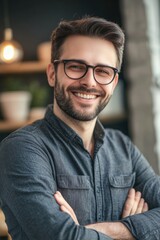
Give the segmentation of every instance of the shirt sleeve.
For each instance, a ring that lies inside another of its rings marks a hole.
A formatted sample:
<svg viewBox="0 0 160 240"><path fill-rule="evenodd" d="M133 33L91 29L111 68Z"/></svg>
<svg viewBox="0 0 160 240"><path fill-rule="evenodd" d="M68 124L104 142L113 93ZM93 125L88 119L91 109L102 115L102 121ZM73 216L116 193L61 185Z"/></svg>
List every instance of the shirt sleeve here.
<svg viewBox="0 0 160 240"><path fill-rule="evenodd" d="M81 226L76 225L69 215L60 211L59 207L54 198L53 195L57 189L56 183L54 180L54 172L53 163L51 164L50 154L44 148L42 144L39 144L36 138L30 134L19 134L17 133L8 138L1 144L0 151L0 166L1 164L0 173L0 193L3 204L3 209L5 213L9 231L14 239L32 240L37 239L42 240L46 239L51 240L64 240L68 239L77 240L110 240L111 238L94 230L91 230Z"/></svg>
<svg viewBox="0 0 160 240"><path fill-rule="evenodd" d="M142 214L138 214L131 216L125 218L121 220L128 228L136 239L141 240L156 240L160 239L160 176L156 175L152 168L149 164L147 160L145 158L135 146L131 144L130 148L133 166L133 170L136 174L136 180L134 188L142 193L142 196L148 204L149 206L149 211L146 212Z"/></svg>

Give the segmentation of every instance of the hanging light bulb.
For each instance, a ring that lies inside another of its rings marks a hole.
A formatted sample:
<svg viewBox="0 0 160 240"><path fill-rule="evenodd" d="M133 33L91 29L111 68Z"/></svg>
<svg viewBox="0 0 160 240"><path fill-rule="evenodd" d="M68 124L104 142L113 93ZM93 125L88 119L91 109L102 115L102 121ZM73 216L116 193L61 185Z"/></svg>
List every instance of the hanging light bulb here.
<svg viewBox="0 0 160 240"><path fill-rule="evenodd" d="M12 29L10 28L6 28L4 31L4 40L0 45L0 62L5 63L10 63L17 62L21 60L23 56L23 52L22 48L19 43L13 40L12 38L13 34L12 33Z"/></svg>
<svg viewBox="0 0 160 240"><path fill-rule="evenodd" d="M23 50L20 44L14 40L13 39L13 34L12 30L9 26L9 19L8 8L8 4L7 0L4 0L4 19L6 27L4 30L4 40L0 45L0 62L3 63L10 63L17 62L21 60L22 60L23 54Z"/></svg>

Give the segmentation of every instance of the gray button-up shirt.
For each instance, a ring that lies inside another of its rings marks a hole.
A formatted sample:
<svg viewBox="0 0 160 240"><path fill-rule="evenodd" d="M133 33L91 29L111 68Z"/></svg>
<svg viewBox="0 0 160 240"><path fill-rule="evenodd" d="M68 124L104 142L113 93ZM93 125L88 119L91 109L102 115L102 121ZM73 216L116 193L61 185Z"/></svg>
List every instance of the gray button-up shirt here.
<svg viewBox="0 0 160 240"><path fill-rule="evenodd" d="M112 239L94 230L87 229L83 226L90 223L108 221L121 221L127 226L135 238L141 240L156 240L160 239L160 178L154 172L144 157L128 138L118 131L109 129L104 129L101 124L97 121L94 133L95 141L95 146L94 157L92 158L83 145L81 138L70 128L53 114L51 105L47 111L44 119L37 121L31 125L18 130L11 134L1 143L0 150L0 196L3 203L2 207L5 214L7 223L13 240L45 240L106 240ZM129 189L133 187L141 192L145 200L149 205L149 211L144 213L131 216L121 219L122 211ZM74 210L81 226L76 225L68 214L61 212L53 196L58 189Z"/></svg>

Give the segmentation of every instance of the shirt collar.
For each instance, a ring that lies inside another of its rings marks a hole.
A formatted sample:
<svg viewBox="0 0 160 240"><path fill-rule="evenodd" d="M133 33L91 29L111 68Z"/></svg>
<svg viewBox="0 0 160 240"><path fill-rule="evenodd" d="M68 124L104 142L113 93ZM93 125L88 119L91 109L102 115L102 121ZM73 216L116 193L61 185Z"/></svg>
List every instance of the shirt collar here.
<svg viewBox="0 0 160 240"><path fill-rule="evenodd" d="M53 113L53 105L51 104L49 105L48 106L46 112L45 117L44 117L47 122L55 129L68 141L73 141L75 138L80 140L81 139L77 133L60 119ZM99 143L99 140L102 141L104 137L105 132L103 127L99 120L97 120L94 132L94 136L97 142L98 141Z"/></svg>

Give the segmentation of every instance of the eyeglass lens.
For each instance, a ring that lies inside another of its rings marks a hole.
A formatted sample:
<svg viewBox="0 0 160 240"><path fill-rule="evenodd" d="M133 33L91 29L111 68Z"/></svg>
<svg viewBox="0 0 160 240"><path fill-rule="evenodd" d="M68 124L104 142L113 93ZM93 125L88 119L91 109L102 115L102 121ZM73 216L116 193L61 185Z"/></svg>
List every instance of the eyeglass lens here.
<svg viewBox="0 0 160 240"><path fill-rule="evenodd" d="M115 75L115 71L111 67L105 66L97 66L93 67L88 65L84 63L82 63L75 61L66 61L65 63L64 61L65 72L68 77L72 79L79 79L85 76L87 72L89 67L93 68L93 74L96 81L101 84L108 84L114 79Z"/></svg>

